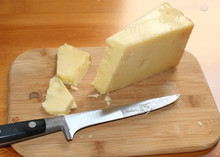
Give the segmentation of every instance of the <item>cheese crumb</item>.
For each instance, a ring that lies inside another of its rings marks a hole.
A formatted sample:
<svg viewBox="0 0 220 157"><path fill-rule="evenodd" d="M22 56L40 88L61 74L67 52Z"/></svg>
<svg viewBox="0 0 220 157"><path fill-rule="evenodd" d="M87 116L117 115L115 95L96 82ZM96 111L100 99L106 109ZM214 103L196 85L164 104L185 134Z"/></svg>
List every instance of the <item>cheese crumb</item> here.
<svg viewBox="0 0 220 157"><path fill-rule="evenodd" d="M99 94L94 94L92 95L88 95L88 97L93 98L97 98L101 95Z"/></svg>
<svg viewBox="0 0 220 157"><path fill-rule="evenodd" d="M111 104L111 100L110 95L108 92L104 100L108 103L106 104L109 105Z"/></svg>
<svg viewBox="0 0 220 157"><path fill-rule="evenodd" d="M71 87L70 85L71 89L75 90L76 92L78 89L78 88L74 86L71 85Z"/></svg>
<svg viewBox="0 0 220 157"><path fill-rule="evenodd" d="M201 128L202 126L202 122L198 121L197 123Z"/></svg>
<svg viewBox="0 0 220 157"><path fill-rule="evenodd" d="M90 138L91 138L94 136L92 135L87 136Z"/></svg>
<svg viewBox="0 0 220 157"><path fill-rule="evenodd" d="M145 113L145 117L146 116L151 112L149 111Z"/></svg>

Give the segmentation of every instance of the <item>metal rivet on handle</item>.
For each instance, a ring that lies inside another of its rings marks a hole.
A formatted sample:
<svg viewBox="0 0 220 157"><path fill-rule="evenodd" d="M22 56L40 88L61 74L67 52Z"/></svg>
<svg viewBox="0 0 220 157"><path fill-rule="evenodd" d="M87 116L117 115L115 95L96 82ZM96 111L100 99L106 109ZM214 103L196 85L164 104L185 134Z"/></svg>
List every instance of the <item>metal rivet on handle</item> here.
<svg viewBox="0 0 220 157"><path fill-rule="evenodd" d="M36 127L36 122L32 121L30 122L28 123L30 124L28 124L30 128L32 128Z"/></svg>

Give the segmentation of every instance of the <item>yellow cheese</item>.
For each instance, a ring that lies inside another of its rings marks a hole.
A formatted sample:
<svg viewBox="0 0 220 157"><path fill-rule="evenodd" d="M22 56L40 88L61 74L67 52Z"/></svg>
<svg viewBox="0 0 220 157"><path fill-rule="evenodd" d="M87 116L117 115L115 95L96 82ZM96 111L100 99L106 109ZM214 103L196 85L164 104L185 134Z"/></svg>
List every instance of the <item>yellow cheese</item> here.
<svg viewBox="0 0 220 157"><path fill-rule="evenodd" d="M179 11L168 4L164 3L141 18L130 24L121 31L110 37L106 40L107 44L104 57L99 66L98 72L93 84L97 91L103 94L125 87L131 84L142 80L167 70L177 65L180 60L189 37L194 25L191 20L186 17Z"/></svg>
<svg viewBox="0 0 220 157"><path fill-rule="evenodd" d="M68 84L76 87L84 76L88 70L91 64L91 59L90 55L86 52L69 45L66 44L58 48L57 61L57 76L66 84Z"/></svg>
<svg viewBox="0 0 220 157"><path fill-rule="evenodd" d="M48 90L47 91L46 99L42 104L43 107L46 111L47 112L54 115L64 115L68 114L71 108L75 108L77 107L76 105L73 97L69 92L61 80L57 77L53 77L50 81Z"/></svg>

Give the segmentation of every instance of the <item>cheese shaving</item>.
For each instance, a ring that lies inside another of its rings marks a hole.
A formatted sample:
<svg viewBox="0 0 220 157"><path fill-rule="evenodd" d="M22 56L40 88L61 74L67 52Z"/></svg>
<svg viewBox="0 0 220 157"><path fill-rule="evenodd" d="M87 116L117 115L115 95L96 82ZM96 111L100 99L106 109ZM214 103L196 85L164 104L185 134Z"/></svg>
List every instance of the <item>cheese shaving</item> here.
<svg viewBox="0 0 220 157"><path fill-rule="evenodd" d="M104 100L106 101L107 105L110 105L111 104L111 100L110 95L108 92Z"/></svg>
<svg viewBox="0 0 220 157"><path fill-rule="evenodd" d="M87 136L90 138L91 138L94 136L92 135Z"/></svg>
<svg viewBox="0 0 220 157"><path fill-rule="evenodd" d="M201 128L202 126L202 122L198 121L197 123Z"/></svg>
<svg viewBox="0 0 220 157"><path fill-rule="evenodd" d="M151 112L149 111L145 113L145 117L146 116Z"/></svg>
<svg viewBox="0 0 220 157"><path fill-rule="evenodd" d="M101 95L99 94L94 94L92 95L88 95L88 97L93 98L97 98Z"/></svg>
<svg viewBox="0 0 220 157"><path fill-rule="evenodd" d="M71 89L75 90L76 92L78 89L78 88L74 86L71 85L71 87L70 85Z"/></svg>

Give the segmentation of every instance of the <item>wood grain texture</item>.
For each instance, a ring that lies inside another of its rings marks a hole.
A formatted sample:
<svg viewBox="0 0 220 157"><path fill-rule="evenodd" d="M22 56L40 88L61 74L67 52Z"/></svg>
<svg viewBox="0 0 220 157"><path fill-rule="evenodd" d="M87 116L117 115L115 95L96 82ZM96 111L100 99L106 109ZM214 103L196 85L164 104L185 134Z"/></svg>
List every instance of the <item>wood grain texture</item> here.
<svg viewBox="0 0 220 157"><path fill-rule="evenodd" d="M0 88L0 124L7 124L8 108L8 87L9 69L14 59L20 54L29 49L55 47L57 47L64 43L68 43L79 47L104 46L106 38L118 31L129 23L143 15L156 6L164 2L163 0L102 0L27 0L0 0ZM186 48L190 52L198 59L211 89L217 105L220 106L220 64L219 60L220 56L219 34L220 18L216 18L220 13L220 1L216 0L209 1L199 0L195 1L187 0L181 1L167 0L167 2L182 11L187 16L191 18L195 24L195 27ZM191 153L187 153L177 154L181 157L196 157L200 156L211 157L218 157L220 153L220 144L207 150ZM20 155L15 152L11 147L0 148L0 157L14 156L19 157ZM199 8L204 5L207 6L207 10L203 11ZM172 157L178 155L160 155L160 157Z"/></svg>
<svg viewBox="0 0 220 157"><path fill-rule="evenodd" d="M82 48L90 53L92 58L92 65L88 72L78 87L79 91L74 91L69 88L76 101L78 108L70 112L76 113L126 104L127 104L151 98L180 93L181 97L178 101L167 107L151 113L121 120L94 126L78 131L72 142L66 142L64 136L61 132L11 145L15 150L23 156L125 156L177 153L197 151L207 149L213 146L218 142L220 135L220 117L214 101L200 67L195 58L189 53L185 52L180 64L175 68L117 91L111 93L110 95L112 102L109 107L104 100L105 95L95 98L89 98L88 95L97 93L91 84L96 74L97 69L104 52L104 48L94 47ZM40 104L44 101L50 78L56 74L56 57L57 49L34 49L26 52L16 58L12 65L10 73L9 110L9 115L8 119L10 123L20 121L33 119L51 117L44 110ZM39 98L30 98L30 93L38 93ZM54 148L52 151L47 148ZM202 125L199 125L200 121Z"/></svg>

